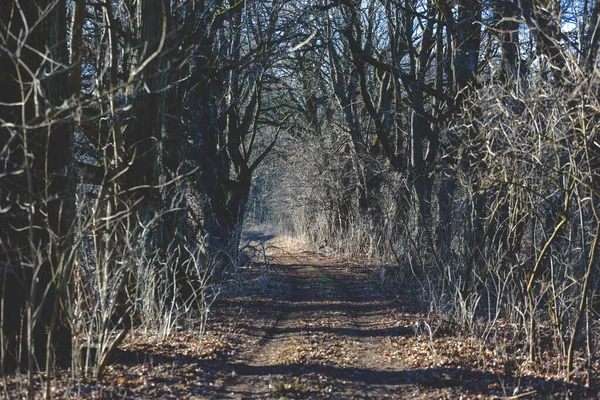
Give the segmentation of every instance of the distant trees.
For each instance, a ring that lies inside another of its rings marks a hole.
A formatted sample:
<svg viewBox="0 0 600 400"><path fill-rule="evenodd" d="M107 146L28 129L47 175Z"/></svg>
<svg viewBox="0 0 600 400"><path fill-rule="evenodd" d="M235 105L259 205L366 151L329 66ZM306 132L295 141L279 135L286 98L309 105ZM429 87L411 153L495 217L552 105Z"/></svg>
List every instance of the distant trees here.
<svg viewBox="0 0 600 400"><path fill-rule="evenodd" d="M217 259L226 266L237 250L254 170L264 159L275 143L274 139L262 149L257 139L265 128L265 122L260 121L266 88L273 79L274 54L278 53L282 42L287 41L287 36L277 31L285 4L276 1L245 5L241 2L227 4L219 11L215 4L207 4L205 11L197 11L202 21L192 34L196 43L191 55L191 71L186 98L186 117L189 122L188 135L193 142L189 159L199 167L196 182L200 193L205 196L202 201L203 223L202 228L208 255ZM268 121L268 125L277 125L283 122L281 115L278 120Z"/></svg>

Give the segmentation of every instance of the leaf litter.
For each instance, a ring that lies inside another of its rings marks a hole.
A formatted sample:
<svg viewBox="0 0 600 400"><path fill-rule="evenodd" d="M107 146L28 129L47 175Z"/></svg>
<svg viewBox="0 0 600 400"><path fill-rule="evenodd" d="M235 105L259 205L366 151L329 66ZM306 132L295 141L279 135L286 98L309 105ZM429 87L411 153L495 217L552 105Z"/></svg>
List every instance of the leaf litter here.
<svg viewBox="0 0 600 400"><path fill-rule="evenodd" d="M572 383L566 384L560 373L563 369L551 352L545 352L543 366L529 363L521 354L518 341L510 340L511 328L499 322L493 337L486 340L443 327L443 321L433 330L426 312L427 305L418 303L413 284L398 288L393 295L377 290L369 270L359 261L350 262L312 252L297 243L279 239L271 247L268 285L255 285L244 293L226 295L214 304L206 334L199 336L192 320L182 325L167 340L159 341L155 336L142 332L133 333L115 353L102 380L74 379L72 370L58 371L52 376L51 397L68 399L150 399L157 398L176 399L233 398L286 399L306 398L343 399L413 398L451 399L597 398L600 392L597 382L589 382L583 373L576 375ZM27 379L24 375L4 379L0 384L0 397L26 398ZM46 377L42 374L36 376L34 398L43 398L42 383Z"/></svg>

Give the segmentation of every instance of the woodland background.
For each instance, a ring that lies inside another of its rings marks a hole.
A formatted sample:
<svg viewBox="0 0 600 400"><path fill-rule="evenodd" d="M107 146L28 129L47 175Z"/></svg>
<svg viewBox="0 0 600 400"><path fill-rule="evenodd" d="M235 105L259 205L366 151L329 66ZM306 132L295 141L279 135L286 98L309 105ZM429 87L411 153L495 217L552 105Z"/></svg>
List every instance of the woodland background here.
<svg viewBox="0 0 600 400"><path fill-rule="evenodd" d="M548 350L560 356L563 378L570 380L575 357L583 360L591 377L600 348L599 239L600 137L599 0L321 0L317 1L189 0L8 0L0 2L0 229L1 367L3 376L72 365L79 375L101 377L110 353L134 329L153 330L166 337L184 317L205 321L217 293L244 285L245 259L241 238L244 225L264 225L347 255L368 256L385 264L380 277L385 280L418 279L422 301L459 331L476 336L492 334L500 322L526 343L521 352L540 364Z"/></svg>

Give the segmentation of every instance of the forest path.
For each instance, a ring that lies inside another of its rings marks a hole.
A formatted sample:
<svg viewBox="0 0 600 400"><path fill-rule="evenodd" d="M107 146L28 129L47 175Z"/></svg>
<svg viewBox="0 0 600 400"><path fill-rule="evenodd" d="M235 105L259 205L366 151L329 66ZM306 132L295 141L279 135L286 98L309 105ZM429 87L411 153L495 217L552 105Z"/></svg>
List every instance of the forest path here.
<svg viewBox="0 0 600 400"><path fill-rule="evenodd" d="M247 299L240 312L246 315L262 315L263 318L245 320L237 326L238 332L254 343L223 365L226 376L213 396L219 398L251 399L258 398L422 398L428 395L441 395L440 389L452 397L448 389L453 386L460 386L460 378L454 369L439 368L415 369L406 363L400 343L412 346L415 335L414 305L409 297L403 301L384 299L373 288L372 270L363 265L341 261L281 239L270 239L267 253L273 285L280 283L287 287L276 299L261 301L254 298ZM407 347L406 352L415 352Z"/></svg>
<svg viewBox="0 0 600 400"><path fill-rule="evenodd" d="M407 280L396 285L392 296L383 295L376 267L362 260L345 260L311 249L296 240L253 232L250 245L259 250L249 266L239 269L239 274L224 287L216 303L211 305L205 332L202 321L191 318L174 327L168 338L140 330L132 333L113 355L101 380L73 380L71 371L58 372L52 391L54 398L91 399L346 399L475 399L600 398L597 385L587 388L584 383L565 384L551 364L542 372L532 370L516 349L507 350L505 338L473 334L462 335L448 328L448 323L425 312L429 305L422 303L420 285ZM25 398L27 386L21 377L0 381L0 398ZM40 379L36 379L36 391L41 394Z"/></svg>

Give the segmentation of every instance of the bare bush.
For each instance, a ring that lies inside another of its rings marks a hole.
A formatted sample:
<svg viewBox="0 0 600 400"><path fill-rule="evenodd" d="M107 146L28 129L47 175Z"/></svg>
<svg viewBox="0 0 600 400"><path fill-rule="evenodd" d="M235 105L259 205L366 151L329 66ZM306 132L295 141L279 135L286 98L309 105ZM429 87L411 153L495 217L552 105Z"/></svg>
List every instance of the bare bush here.
<svg viewBox="0 0 600 400"><path fill-rule="evenodd" d="M455 178L460 183L462 200L454 206L459 210L479 198L485 205L483 213L464 215L462 223L466 239L472 234L474 224L481 223L485 226L485 236L465 247L455 246L453 251L458 253L457 264L447 264L445 274L456 290L450 292L461 323L467 324L479 318L493 325L499 316L520 327L520 337L527 338L523 350L532 362L552 350L553 354L564 360L566 378L572 377L575 351L583 351L582 358L588 366L592 364L590 346L598 340L585 322L594 314L591 297L597 290L598 193L596 172L598 159L597 128L599 106L596 95L600 82L598 74L590 76L574 75L575 83L567 87L540 80L533 80L526 86L514 89L491 85L475 92L461 116L448 129L463 135L461 142L469 144L455 148L456 160L476 154L477 163L466 169L459 165L453 169ZM481 246L476 249L482 261L470 267L473 245ZM470 138L464 136L473 131L477 133ZM466 282L472 282L464 294Z"/></svg>
<svg viewBox="0 0 600 400"><path fill-rule="evenodd" d="M201 245L185 243L185 238L172 238L166 247L167 252L148 246L156 238L163 217L175 211L168 208L135 229L125 229L120 225L129 223L130 213L123 213L120 218L113 218L110 225L103 225L102 230L97 228L104 220L94 207L89 211L81 210L78 214L83 217L78 228L79 243L78 256L75 267L69 305L70 319L72 323L74 342L74 368L84 376L101 377L112 353L132 329L142 331L161 340L167 339L177 326L193 319L199 336L204 335L210 307L217 294L213 277L215 266L204 254ZM99 245L107 239L118 235L118 242L109 248ZM81 209L91 202L81 199Z"/></svg>

